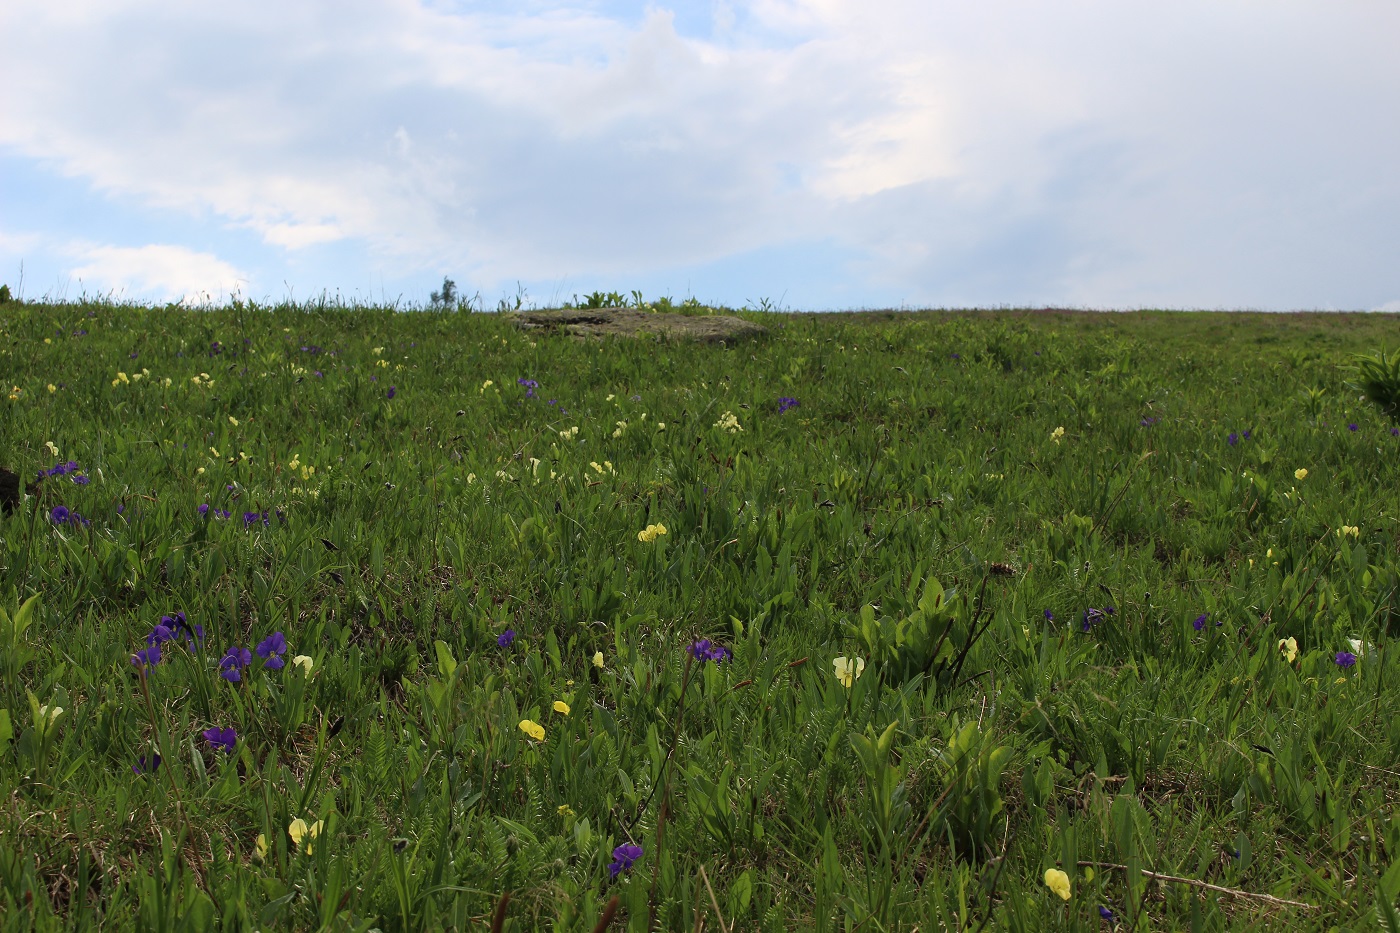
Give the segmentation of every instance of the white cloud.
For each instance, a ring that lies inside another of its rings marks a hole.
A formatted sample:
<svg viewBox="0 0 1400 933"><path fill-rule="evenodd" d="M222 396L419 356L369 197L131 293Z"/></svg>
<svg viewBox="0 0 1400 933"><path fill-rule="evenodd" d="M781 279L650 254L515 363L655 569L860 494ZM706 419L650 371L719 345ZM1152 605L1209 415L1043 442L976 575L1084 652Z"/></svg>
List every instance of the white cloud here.
<svg viewBox="0 0 1400 933"><path fill-rule="evenodd" d="M504 282L571 275L641 276L805 241L842 244L861 283L881 293L937 303L1038 300L1076 304L1377 305L1400 290L1400 180L1391 166L1400 126L1390 115L1400 94L1400 64L1389 47L1400 32L1400 6L1379 3L1319 4L1293 0L1188 0L1167 6L1129 0L1013 0L995 5L917 0L734 0L713 7L713 35L678 34L675 16L660 6L626 18L589 3L449 7L404 0L351 0L335 4L192 4L179 0L11 0L0 9L0 83L26 93L0 95L0 147L48 165L110 197L250 231L290 257L339 241L361 244L379 271L451 271L489 290Z"/></svg>
<svg viewBox="0 0 1400 933"><path fill-rule="evenodd" d="M71 275L83 285L85 292L91 284L99 294L110 293L119 298L152 298L163 301L212 302L219 303L247 282L247 275L211 254L193 251L182 246L153 244L139 247L121 247L106 245L74 247L77 264L71 270Z"/></svg>

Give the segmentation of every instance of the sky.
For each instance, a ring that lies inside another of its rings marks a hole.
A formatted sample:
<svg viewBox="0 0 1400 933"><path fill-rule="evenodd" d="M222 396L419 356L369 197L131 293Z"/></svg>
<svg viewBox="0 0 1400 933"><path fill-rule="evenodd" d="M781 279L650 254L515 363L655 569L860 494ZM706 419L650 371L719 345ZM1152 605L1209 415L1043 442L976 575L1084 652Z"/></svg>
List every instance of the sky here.
<svg viewBox="0 0 1400 933"><path fill-rule="evenodd" d="M208 302L330 299L415 306L448 277L489 311L503 300L547 308L597 290L796 310L939 307L1222 308L1400 310L1400 5L1391 0L859 0L694 0L690 2L398 0L5 0L0 12L0 278L25 298Z"/></svg>

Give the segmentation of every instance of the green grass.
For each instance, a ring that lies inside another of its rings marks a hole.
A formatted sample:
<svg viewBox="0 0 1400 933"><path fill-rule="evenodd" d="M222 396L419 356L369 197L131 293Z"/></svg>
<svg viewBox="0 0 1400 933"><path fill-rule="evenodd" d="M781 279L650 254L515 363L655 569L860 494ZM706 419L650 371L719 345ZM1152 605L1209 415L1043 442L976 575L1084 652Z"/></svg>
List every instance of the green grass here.
<svg viewBox="0 0 1400 933"><path fill-rule="evenodd" d="M615 896L614 929L663 929L752 930L1177 930L1373 928L1399 893L1400 663L1388 646L1400 623L1400 436L1352 387L1349 361L1397 333L1393 316L1134 313L754 315L772 336L733 348L521 336L503 316L316 306L214 310L8 303L1 321L0 461L26 478L72 459L90 483L48 476L0 527L0 925L7 929L486 929L504 898L505 929L592 930ZM130 660L162 617L182 610L205 634L193 650L177 637L143 676ZM236 684L218 677L226 649L249 648L282 631L287 667L268 671L256 654ZM1143 876L1143 870L1313 905L1309 909ZM697 663L685 649L702 637L731 650L731 660ZM635 842L644 855L611 880L614 847ZM835 675L838 656L867 664L848 689ZM1073 895L1063 902L1043 879L1054 868L1067 872ZM216 751L202 731L233 727L233 751ZM1335 663L1354 637L1363 644L1354 668ZM287 827L321 824L298 848ZM91 522L55 524L57 505Z"/></svg>

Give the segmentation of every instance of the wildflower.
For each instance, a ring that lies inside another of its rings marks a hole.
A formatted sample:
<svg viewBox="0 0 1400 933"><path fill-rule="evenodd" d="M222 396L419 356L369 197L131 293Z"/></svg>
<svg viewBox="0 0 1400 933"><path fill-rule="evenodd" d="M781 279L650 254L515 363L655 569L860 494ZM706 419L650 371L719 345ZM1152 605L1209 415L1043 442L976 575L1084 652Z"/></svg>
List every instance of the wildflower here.
<svg viewBox="0 0 1400 933"><path fill-rule="evenodd" d="M202 517L207 517L210 507L206 502L198 506L197 509L198 514Z"/></svg>
<svg viewBox="0 0 1400 933"><path fill-rule="evenodd" d="M237 739L235 730L231 727L222 728L212 727L202 731L201 735L215 751L223 751L227 753L232 753L235 747Z"/></svg>
<svg viewBox="0 0 1400 933"><path fill-rule="evenodd" d="M592 659L592 663L595 668L603 669L605 663L603 653L600 651L596 651Z"/></svg>
<svg viewBox="0 0 1400 933"><path fill-rule="evenodd" d="M143 671L147 668L159 664L161 660L161 651L158 645L153 645L145 649L141 649L131 657L131 663L138 668L139 671Z"/></svg>
<svg viewBox="0 0 1400 933"><path fill-rule="evenodd" d="M268 851L268 847L265 834L259 833L255 841L254 853L258 860L262 860L266 858Z"/></svg>
<svg viewBox="0 0 1400 933"><path fill-rule="evenodd" d="M1359 425L1356 423L1350 423L1348 426L1349 431L1354 432L1359 431Z"/></svg>
<svg viewBox="0 0 1400 933"><path fill-rule="evenodd" d="M524 719L519 724L519 728L535 741L543 741L545 737L545 731L543 727L529 719Z"/></svg>
<svg viewBox="0 0 1400 933"><path fill-rule="evenodd" d="M1366 653L1367 645L1359 638L1352 637L1347 639L1348 644L1352 652L1358 656L1358 658L1363 657Z"/></svg>
<svg viewBox="0 0 1400 933"><path fill-rule="evenodd" d="M1206 613L1202 613L1194 619L1192 624L1194 630L1199 632L1204 629L1208 616Z"/></svg>
<svg viewBox="0 0 1400 933"><path fill-rule="evenodd" d="M851 659L844 657L838 657L834 659L835 676L845 688L850 689L853 685L854 681L861 676L865 667L864 659L858 657Z"/></svg>
<svg viewBox="0 0 1400 933"><path fill-rule="evenodd" d="M1054 622L1054 616L1052 610L1047 608L1043 611L1044 619L1048 622Z"/></svg>
<svg viewBox="0 0 1400 933"><path fill-rule="evenodd" d="M135 774L140 775L157 770L162 762L161 756L157 753L152 753L150 756L144 755L139 756L136 764L132 764L132 769Z"/></svg>
<svg viewBox="0 0 1400 933"><path fill-rule="evenodd" d="M1295 660L1298 654L1298 645L1296 639L1292 637L1279 640L1278 644L1278 648L1283 655L1287 663L1292 664Z"/></svg>
<svg viewBox="0 0 1400 933"><path fill-rule="evenodd" d="M1307 468L1300 468L1294 471L1295 479L1301 481L1307 478L1308 472Z"/></svg>
<svg viewBox="0 0 1400 933"><path fill-rule="evenodd" d="M57 457L59 453L59 450L55 444L51 441L47 441L45 444L46 449L49 451L51 456Z"/></svg>
<svg viewBox="0 0 1400 933"><path fill-rule="evenodd" d="M1059 444L1065 433L1063 426L1059 426L1051 433L1050 438L1052 442Z"/></svg>
<svg viewBox="0 0 1400 933"><path fill-rule="evenodd" d="M505 648L509 647L516 638L516 634L513 629L508 628L498 636L497 641L498 646Z"/></svg>
<svg viewBox="0 0 1400 933"><path fill-rule="evenodd" d="M667 530L665 524L649 524L647 527L638 533L638 540L647 543L654 542L659 536L667 535Z"/></svg>
<svg viewBox="0 0 1400 933"><path fill-rule="evenodd" d="M57 706L41 705L38 711L38 720L36 724L42 728L46 728L54 723L64 712L64 708Z"/></svg>
<svg viewBox="0 0 1400 933"><path fill-rule="evenodd" d="M484 394L485 389L490 387L494 385L493 380L487 379L482 384L479 390L479 394Z"/></svg>
<svg viewBox="0 0 1400 933"><path fill-rule="evenodd" d="M51 520L56 524L64 524L69 522L71 515L70 510L66 506L58 505L51 510Z"/></svg>
<svg viewBox="0 0 1400 933"><path fill-rule="evenodd" d="M396 386L390 386L386 394L387 399L391 400L395 397L396 393Z"/></svg>
<svg viewBox="0 0 1400 933"><path fill-rule="evenodd" d="M1356 664L1357 656L1354 652L1342 651L1336 653L1334 660L1337 665L1344 669L1351 668Z"/></svg>
<svg viewBox="0 0 1400 933"><path fill-rule="evenodd" d="M71 482L78 485L86 485L90 483L90 477L82 474L75 474L70 477Z"/></svg>
<svg viewBox="0 0 1400 933"><path fill-rule="evenodd" d="M281 669L286 664L282 656L287 650L285 637L281 631L276 631L258 644L255 650L259 657L264 658L264 668L275 670Z"/></svg>
<svg viewBox="0 0 1400 933"><path fill-rule="evenodd" d="M162 615L159 625L168 629L175 635L184 634L187 642L192 645L194 641L203 639L204 633L202 625L196 624L192 627L188 622L184 611L177 611L172 615Z"/></svg>
<svg viewBox="0 0 1400 933"><path fill-rule="evenodd" d="M1064 871L1054 868L1045 870L1044 881L1051 891L1067 902L1071 897L1071 889L1068 876Z"/></svg>
<svg viewBox="0 0 1400 933"><path fill-rule="evenodd" d="M628 426L626 421L616 421L616 427L611 436L615 439L621 437L625 432Z"/></svg>
<svg viewBox="0 0 1400 933"><path fill-rule="evenodd" d="M53 384L48 384L46 387L49 393L52 394L56 392L58 388Z"/></svg>
<svg viewBox="0 0 1400 933"><path fill-rule="evenodd" d="M1098 909L1099 914L1103 920L1109 923L1113 923L1115 920L1115 916L1112 910L1106 906L1101 905Z"/></svg>
<svg viewBox="0 0 1400 933"><path fill-rule="evenodd" d="M568 804L564 804L557 807L557 812L559 816L567 819L576 815L574 810Z"/></svg>
<svg viewBox="0 0 1400 933"><path fill-rule="evenodd" d="M372 353L376 356L382 355L384 348L383 346L372 348Z"/></svg>
<svg viewBox="0 0 1400 933"><path fill-rule="evenodd" d="M309 825L301 818L296 818L288 825L288 833L300 851L308 855L313 854L313 842L319 835L323 827L323 821L319 820Z"/></svg>
<svg viewBox="0 0 1400 933"><path fill-rule="evenodd" d="M1392 436L1400 437L1400 427L1393 427L1390 432Z"/></svg>
<svg viewBox="0 0 1400 933"><path fill-rule="evenodd" d="M1353 537L1359 537L1359 527L1343 525L1338 530L1338 536L1343 537L1349 535Z"/></svg>
<svg viewBox="0 0 1400 933"><path fill-rule="evenodd" d="M1102 609L1094 608L1087 608L1082 615L1081 622L1081 628L1084 633L1090 632L1093 626L1103 621L1109 615L1114 614L1115 610L1113 606L1107 606Z"/></svg>
<svg viewBox="0 0 1400 933"><path fill-rule="evenodd" d="M743 430L736 416L730 411L725 411L715 423L714 427L733 433L741 433Z"/></svg>
<svg viewBox="0 0 1400 933"><path fill-rule="evenodd" d="M642 847L634 844L625 844L617 847L612 851L614 860L609 866L609 874L614 880L623 872L631 869L637 860L642 858L644 851Z"/></svg>
<svg viewBox="0 0 1400 933"><path fill-rule="evenodd" d="M240 423L236 417L230 415L228 418L229 422L235 427L238 427Z"/></svg>
<svg viewBox="0 0 1400 933"><path fill-rule="evenodd" d="M1226 439L1229 446L1233 447L1238 444L1239 438L1235 432L1231 432Z"/></svg>
<svg viewBox="0 0 1400 933"><path fill-rule="evenodd" d="M570 715L571 711L569 704L561 700L553 702L553 707L554 711L563 715L566 716Z"/></svg>
<svg viewBox="0 0 1400 933"><path fill-rule="evenodd" d="M721 662L732 658L732 653L727 648L713 643L707 639L701 639L690 645L687 650L697 660L703 663L707 661Z"/></svg>
<svg viewBox="0 0 1400 933"><path fill-rule="evenodd" d="M235 647L228 649L219 661L220 677L231 683L241 681L241 669L251 664L252 652L245 648Z"/></svg>
<svg viewBox="0 0 1400 933"><path fill-rule="evenodd" d="M778 413L781 414L792 408L799 407L800 403L797 399L789 397L780 397L778 401L779 407Z"/></svg>
<svg viewBox="0 0 1400 933"><path fill-rule="evenodd" d="M310 656L304 655L299 655L294 657L292 662L294 666L302 667L306 676L310 676L312 672L314 664L314 660Z"/></svg>

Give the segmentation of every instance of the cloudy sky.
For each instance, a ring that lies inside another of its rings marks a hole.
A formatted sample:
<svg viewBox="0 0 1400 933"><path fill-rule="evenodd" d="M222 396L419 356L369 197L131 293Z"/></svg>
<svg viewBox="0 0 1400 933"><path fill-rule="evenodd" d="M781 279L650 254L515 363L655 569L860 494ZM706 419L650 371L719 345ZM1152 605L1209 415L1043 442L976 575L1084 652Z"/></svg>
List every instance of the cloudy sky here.
<svg viewBox="0 0 1400 933"><path fill-rule="evenodd" d="M766 301L793 308L1005 306L1400 309L1400 5L1392 0L673 0L669 2L408 0L5 0L0 12L0 279L30 298L102 295L139 300L308 299L324 292L351 300L422 302L446 274L490 308L522 288L541 307L598 289L743 305Z"/></svg>

